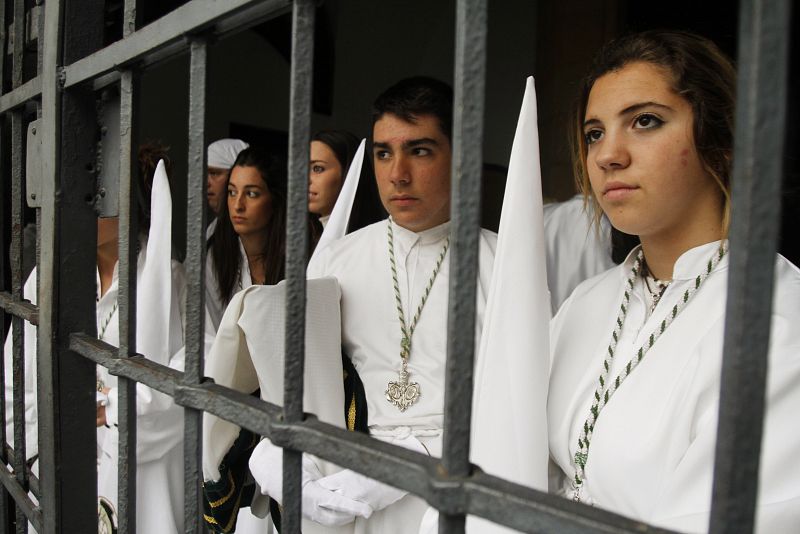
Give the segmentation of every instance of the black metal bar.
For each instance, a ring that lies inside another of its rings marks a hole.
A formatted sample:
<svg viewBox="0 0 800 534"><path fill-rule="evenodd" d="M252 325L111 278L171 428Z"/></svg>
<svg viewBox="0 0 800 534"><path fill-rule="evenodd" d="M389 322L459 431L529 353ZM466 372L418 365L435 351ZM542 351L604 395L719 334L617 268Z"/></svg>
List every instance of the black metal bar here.
<svg viewBox="0 0 800 534"><path fill-rule="evenodd" d="M216 0L193 0L117 42L95 53L65 67L65 87L70 87L98 77L134 62L142 67L186 51L185 36L208 30L215 30L213 35L219 35L227 28L226 21L236 22L232 25L237 31L281 13L291 4L288 0L227 0L223 2Z"/></svg>
<svg viewBox="0 0 800 534"><path fill-rule="evenodd" d="M286 283L287 281L284 382L284 420L290 423L302 421L303 415L303 396L304 386L306 269L308 242L307 224L308 170L313 67L315 4L314 0L296 0L293 7L292 20L292 42L290 84L290 106L287 219ZM291 534L299 534L301 530L301 465L302 453L298 450L283 449L283 497L282 530Z"/></svg>
<svg viewBox="0 0 800 534"><path fill-rule="evenodd" d="M37 395L39 404L41 506L43 513L43 533L90 532L97 529L96 449L86 446L87 436L95 436L95 365L67 349L69 332L80 331L95 335L96 217L91 204L94 195L95 141L97 134L95 98L91 91L80 89L60 93L58 66L95 51L102 42L103 0L88 0L61 2L51 0L45 3L45 29L42 79L43 167L40 268L39 273L40 311Z"/></svg>
<svg viewBox="0 0 800 534"><path fill-rule="evenodd" d="M29 488L30 491L37 499L40 494L40 489L39 480L37 476L33 473L30 467L26 465L26 469L27 473ZM8 457L13 457L14 453L14 449L7 444L5 444L5 455Z"/></svg>
<svg viewBox="0 0 800 534"><path fill-rule="evenodd" d="M206 144L205 132L207 79L207 43L205 39L195 38L190 44L189 117L188 127L189 145L187 201L187 256L185 261L187 278L186 327L186 353L184 385L195 385L201 383L204 364L205 266ZM185 511L185 532L196 532L202 524L202 450L201 446L202 424L202 410L185 409L184 414Z"/></svg>
<svg viewBox="0 0 800 534"><path fill-rule="evenodd" d="M5 466L14 455L7 452L6 413L6 395L4 386L4 391L0 398L0 414L2 414L2 425L0 425L0 461ZM7 491L0 491L0 529L9 530L11 516L10 511L13 507L13 499ZM5 350L6 330L5 313L0 313L0 383L6 384L5 364L7 355ZM6 250L7 245L5 237L6 215L6 203L0 200L0 250ZM5 295L11 297L10 293L6 293L6 277L5 260L0 265L0 299ZM0 40L5 35L5 2L0 0ZM0 117L0 161L5 153L5 134L6 130L3 125L3 121ZM6 185L8 178L8 173L0 171L0 191L6 191ZM4 43L0 43L0 54L4 54ZM0 92L2 92L2 71L0 73ZM3 68L3 58L0 58L0 72ZM0 300L0 308L5 309Z"/></svg>
<svg viewBox="0 0 800 534"><path fill-rule="evenodd" d="M5 68L7 52L6 47L8 41L7 38L6 0L1 0L0 3L0 95L4 94L5 82ZM0 523L1 526L6 523Z"/></svg>
<svg viewBox="0 0 800 534"><path fill-rule="evenodd" d="M787 104L788 56L790 34L791 2L787 0L749 0L741 2L740 19L736 130L732 187L732 219L730 243L730 262L719 414L710 532L752 532L754 527L762 433L763 429L774 272L780 214Z"/></svg>
<svg viewBox="0 0 800 534"><path fill-rule="evenodd" d="M57 495L58 481L54 472L58 463L56 440L56 396L52 389L58 369L52 356L53 302L51 296L38 300L40 317L44 316L43 324L38 321L37 352L45 357L38 357L37 380L37 399L39 406L39 435L40 503L42 511L42 528L38 531L53 534L58 532L56 508L60 501ZM39 46L43 46L42 72L38 78L25 85L36 82L42 98L42 153L43 179L55 183L58 152L58 125L59 101L56 70L60 61L61 29L60 23L61 1L48 1L45 6L44 35L40 36ZM54 195L47 199L43 198L53 189L46 186L42 192L44 209L37 210L37 287L42 289L42 294L52 295L54 278L53 254L55 245L54 209L51 203ZM45 218L41 217L41 211L45 211ZM38 332L43 334L39 340Z"/></svg>
<svg viewBox="0 0 800 534"><path fill-rule="evenodd" d="M0 293L0 307L7 313L18 317L34 325L38 325L38 307L25 300L19 301L15 301L10 293L5 291Z"/></svg>
<svg viewBox="0 0 800 534"><path fill-rule="evenodd" d="M25 5L24 0L14 0L13 9L12 34L13 38L12 59L12 88L15 89L22 85L24 65L23 63L24 45Z"/></svg>
<svg viewBox="0 0 800 534"><path fill-rule="evenodd" d="M1 96L0 97L0 113L5 113L24 105L29 101L40 96L42 89L42 82L41 78L37 76L21 85L17 88Z"/></svg>
<svg viewBox="0 0 800 534"><path fill-rule="evenodd" d="M118 348L84 333L72 333L69 348L74 352L109 370L110 374L142 383L153 389L172 396L183 381L183 373L165 366L156 363L139 354L120 358Z"/></svg>
<svg viewBox="0 0 800 534"><path fill-rule="evenodd" d="M462 333L475 331L475 307L478 270L478 243L480 226L483 120L485 83L487 19L487 0L458 0L456 14L456 44L451 205L452 213L448 321L448 349L447 353L442 467L453 477L467 477L471 468L469 458L475 348L474 337ZM439 533L463 533L465 528L465 516L440 513Z"/></svg>
<svg viewBox="0 0 800 534"><path fill-rule="evenodd" d="M12 132L12 170L12 243L11 257L12 279L12 297L19 302L23 296L23 282L22 278L23 262L22 258L23 236L23 218L22 213L24 200L22 183L24 171L22 138L24 134L23 129L21 112L17 111L11 114ZM13 459L14 471L18 482L23 488L27 488L27 480L25 469L27 445L26 440L25 407L25 361L24 336L25 328L24 321L18 317L12 317L12 340L13 428L15 455ZM17 532L26 532L27 528L23 521L22 509L17 506Z"/></svg>
<svg viewBox="0 0 800 534"><path fill-rule="evenodd" d="M19 524L28 522L29 520L38 533L42 531L42 513L33 502L25 488L20 484L14 473L10 472L5 466L0 465L0 482L5 489L11 496L20 512L17 518L18 531L19 529ZM22 520L23 516L26 519Z"/></svg>
<svg viewBox="0 0 800 534"><path fill-rule="evenodd" d="M12 248L11 252L12 294L14 300L21 301L23 296L23 266L22 259L23 237L23 192L24 166L23 137L27 134L24 130L22 112L18 110L11 113L12 228L11 232ZM27 445L26 440L25 407L25 369L24 322L18 317L12 317L12 375L13 429L15 454L13 460L16 481L27 492L27 478L25 470ZM23 74L24 28L25 10L24 0L15 0L13 6L14 19L12 25L13 44L12 53L12 88L17 88L22 84ZM27 524L21 504L17 501L16 510L16 532L22 534L27 533Z"/></svg>
<svg viewBox="0 0 800 534"><path fill-rule="evenodd" d="M471 513L524 532L595 532L664 533L668 531L647 526L637 521L595 508L588 508L559 497L550 495L485 474L476 468L470 477L458 478L449 476L441 470L436 459L400 447L375 440L364 434L353 433L319 421L308 413L302 422L288 424L283 421L282 408L245 394L209 382L183 386L180 372L138 356L134 358L120 358L117 349L86 334L72 334L70 348L100 365L108 367L113 374L130 378L173 397L178 405L211 413L271 439L276 445L291 449L302 450L418 495L446 513L456 514Z"/></svg>
<svg viewBox="0 0 800 534"><path fill-rule="evenodd" d="M124 358L136 354L136 335L138 235L135 202L133 156L135 138L134 131L135 75L132 70L122 71L120 84L119 203L119 285L118 296L119 340L119 355ZM118 431L119 435L118 466L118 502L119 534L136 534L136 441L137 433L136 410L136 382L121 377L118 381Z"/></svg>

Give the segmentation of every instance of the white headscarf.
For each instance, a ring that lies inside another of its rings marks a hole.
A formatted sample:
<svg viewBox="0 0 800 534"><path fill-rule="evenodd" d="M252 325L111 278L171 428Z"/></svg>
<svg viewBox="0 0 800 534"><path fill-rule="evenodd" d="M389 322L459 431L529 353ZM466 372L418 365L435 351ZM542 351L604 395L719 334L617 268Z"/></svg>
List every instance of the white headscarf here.
<svg viewBox="0 0 800 534"><path fill-rule="evenodd" d="M207 166L212 167L228 169L232 168L239 153L250 145L240 139L221 139L209 144L207 151Z"/></svg>

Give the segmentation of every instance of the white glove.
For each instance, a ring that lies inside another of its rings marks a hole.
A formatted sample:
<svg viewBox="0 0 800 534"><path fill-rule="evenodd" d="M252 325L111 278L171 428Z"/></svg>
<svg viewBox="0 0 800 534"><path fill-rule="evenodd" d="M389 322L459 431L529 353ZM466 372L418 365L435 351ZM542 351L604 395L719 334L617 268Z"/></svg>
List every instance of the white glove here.
<svg viewBox="0 0 800 534"><path fill-rule="evenodd" d="M282 476L283 448L273 445L268 439L264 439L254 448L249 461L249 467L254 479L258 484L263 494L271 497L282 505L282 498L283 480ZM301 485L305 486L308 482L322 477L321 473L311 458L304 454L302 464L302 480Z"/></svg>
<svg viewBox="0 0 800 534"><path fill-rule="evenodd" d="M381 510L401 499L408 493L350 470L341 471L317 481L318 485L325 489L350 499L364 503L374 510Z"/></svg>
<svg viewBox="0 0 800 534"><path fill-rule="evenodd" d="M318 480L319 485L326 489L353 500L365 503L374 510L381 510L393 504L405 496L408 492L393 487L350 470L343 470L339 472ZM426 449L418 439L412 435L401 438L389 436L376 438L402 447L422 453L427 454Z"/></svg>
<svg viewBox="0 0 800 534"><path fill-rule="evenodd" d="M305 517L326 526L340 526L351 522L358 516L367 518L374 512L368 505L337 494L320 486L316 481L322 477L321 472L310 456L304 453L302 463L302 512ZM258 484L263 494L268 495L282 505L282 448L273 445L268 439L264 439L256 446L249 460L249 466L254 479Z"/></svg>
<svg viewBox="0 0 800 534"><path fill-rule="evenodd" d="M309 481L303 488L302 509L303 515L307 518L328 527L339 526L353 522L357 516L369 518L374 511L369 505L336 493L324 488L316 481Z"/></svg>

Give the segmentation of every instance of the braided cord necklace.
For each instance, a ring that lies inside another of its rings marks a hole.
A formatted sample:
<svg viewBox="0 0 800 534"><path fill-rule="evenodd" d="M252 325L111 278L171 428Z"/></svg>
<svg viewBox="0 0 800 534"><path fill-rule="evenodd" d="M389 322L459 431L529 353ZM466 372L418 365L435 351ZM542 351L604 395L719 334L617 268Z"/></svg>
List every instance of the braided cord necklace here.
<svg viewBox="0 0 800 534"><path fill-rule="evenodd" d="M107 316L103 321L101 325L100 331L98 335L98 339L103 339L105 333L111 321L117 310L118 306L118 302L116 298L115 299L111 310Z"/></svg>
<svg viewBox="0 0 800 534"><path fill-rule="evenodd" d="M115 298L112 308L110 312L102 322L99 330L98 339L102 340L109 325L118 308L118 300ZM105 385L103 380L98 376L96 382L96 390L99 392L103 392Z"/></svg>
<svg viewBox="0 0 800 534"><path fill-rule="evenodd" d="M628 310L631 296L636 278L640 275L644 258L642 250L638 252L635 263L627 280L620 309L599 377L590 412L583 425L578 442L578 448L574 455L575 473L572 483L574 492L573 499L580 502L580 492L585 480L585 469L594 428L601 412L624 381L635 369L650 349L684 308L725 255L727 248L723 243L706 264L706 269L694 279L692 286L686 290L670 311L613 381L608 381L610 369Z"/></svg>
<svg viewBox="0 0 800 534"><path fill-rule="evenodd" d="M399 286L394 248L393 229L391 219L388 219L388 250L397 310L401 329L400 357L402 362L397 381L389 381L385 398L403 412L420 398L420 387L418 383L409 381L409 374L407 370L407 366L411 350L411 339L435 280L441 268L444 258L449 247L450 238L448 236L439 255L427 285L422 295L420 303L410 325L406 323Z"/></svg>

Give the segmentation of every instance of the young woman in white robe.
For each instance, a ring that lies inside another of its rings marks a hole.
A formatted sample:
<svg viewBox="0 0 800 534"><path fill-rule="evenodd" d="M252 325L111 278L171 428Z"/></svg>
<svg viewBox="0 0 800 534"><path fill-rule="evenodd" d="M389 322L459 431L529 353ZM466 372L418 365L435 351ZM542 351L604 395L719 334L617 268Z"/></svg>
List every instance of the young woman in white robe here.
<svg viewBox="0 0 800 534"><path fill-rule="evenodd" d="M285 164L257 147L248 147L238 154L227 181L225 201L220 203L220 211L207 256L206 289L205 352L209 354L225 310L234 294L253 285L275 284L284 279L286 219L287 178ZM246 506L239 511L235 529L241 533L264 533L270 527L269 519L255 517Z"/></svg>
<svg viewBox="0 0 800 534"><path fill-rule="evenodd" d="M343 186L348 170L356 157L360 141L358 137L345 130L322 130L315 133L310 144L309 183L309 194L308 209L310 213L317 215L322 226L327 224ZM361 163L361 171L351 213L347 226L347 233L350 233L382 219L386 216L379 199L370 158L364 157Z"/></svg>
<svg viewBox="0 0 800 534"><path fill-rule="evenodd" d="M551 489L572 498L656 525L683 531L704 532L708 528L713 475L728 268L727 244L735 73L730 61L709 41L687 33L651 31L623 38L601 49L584 84L576 119L578 180L591 206L606 214L614 228L639 237L641 243L621 265L582 283L564 303L551 324L552 365L548 406L550 452L554 465ZM800 323L800 271L783 257L775 257L775 281L757 517L758 532L795 531L800 520L800 465L792 460L800 445L794 411L800 404L800 339L795 325ZM672 315L675 308L679 311L660 336L662 320Z"/></svg>

